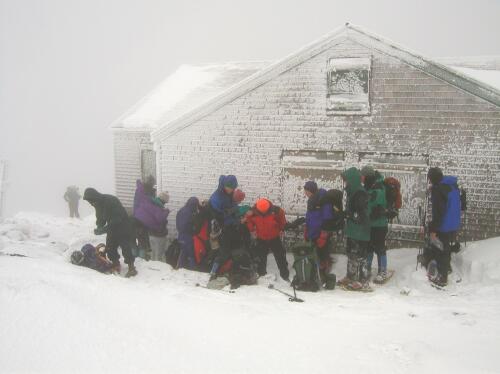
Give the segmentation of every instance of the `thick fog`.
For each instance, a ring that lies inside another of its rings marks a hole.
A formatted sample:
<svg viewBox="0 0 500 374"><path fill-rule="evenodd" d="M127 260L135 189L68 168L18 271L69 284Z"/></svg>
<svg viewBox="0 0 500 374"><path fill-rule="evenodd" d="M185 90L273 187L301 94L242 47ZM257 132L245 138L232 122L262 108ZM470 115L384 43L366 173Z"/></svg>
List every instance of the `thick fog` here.
<svg viewBox="0 0 500 374"><path fill-rule="evenodd" d="M276 60L349 21L429 56L500 55L500 1L408 1L258 0L246 1L224 0L175 1L151 0L0 0L0 158L9 161L6 207L7 216L22 211L36 211L65 214L67 209L62 197L67 185L92 186L103 192L114 193L112 135L108 125L182 63L213 62L243 60ZM84 213L91 211L84 202Z"/></svg>

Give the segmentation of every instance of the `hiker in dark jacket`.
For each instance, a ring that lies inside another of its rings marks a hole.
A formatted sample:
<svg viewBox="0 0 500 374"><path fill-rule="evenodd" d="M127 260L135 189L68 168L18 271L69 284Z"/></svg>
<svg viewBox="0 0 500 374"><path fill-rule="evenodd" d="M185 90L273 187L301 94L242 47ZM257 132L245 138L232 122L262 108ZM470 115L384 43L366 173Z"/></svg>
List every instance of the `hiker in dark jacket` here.
<svg viewBox="0 0 500 374"><path fill-rule="evenodd" d="M97 235L107 234L106 239L106 253L108 257L112 262L114 267L114 271L120 272L120 256L118 252L118 247L122 248L122 253L128 266L126 277L131 277L137 275L137 271L134 265L134 258L132 252L132 248L134 245L134 233L132 224L126 211L119 199L114 196L100 193L96 190L92 188L86 188L83 199L89 202L95 208L96 214L96 222L97 228L93 231Z"/></svg>
<svg viewBox="0 0 500 374"><path fill-rule="evenodd" d="M176 217L176 226L178 233L178 238L181 248L181 252L179 257L178 268L187 268L193 270L195 267L194 246L193 237L197 231L196 224L196 217L199 211L199 200L195 197L190 197L184 207L179 210Z"/></svg>
<svg viewBox="0 0 500 374"><path fill-rule="evenodd" d="M431 186L432 219L429 225L430 241L433 247L432 256L436 262L438 275L429 279L438 285L443 286L447 285L448 274L450 270L451 250L451 245L456 239L456 235L461 225L461 206L460 193L457 183L457 178L452 176L443 176L441 169L434 167L429 169L427 176Z"/></svg>
<svg viewBox="0 0 500 374"><path fill-rule="evenodd" d="M350 289L359 290L369 287L369 280L367 268L367 254L370 238L371 227L369 218L370 214L368 202L370 197L361 184L361 176L360 172L357 168L353 167L341 174L344 181L347 198L345 211L346 217L346 221L345 234L347 238L347 243L346 250L348 259L346 276L340 283Z"/></svg>
<svg viewBox="0 0 500 374"><path fill-rule="evenodd" d="M387 265L386 242L386 238L388 231L387 207L386 194L384 183L384 177L370 166L364 166L361 171L362 180L365 188L369 195L370 223L371 228L370 233L370 240L368 249L367 264L368 274L371 275L372 263L375 252L377 254L378 272L374 280L375 283L384 283L387 279Z"/></svg>
<svg viewBox="0 0 500 374"><path fill-rule="evenodd" d="M64 200L68 203L70 215L71 218L76 217L76 218L80 218L79 212L78 207L79 209L79 201L81 198L81 196L79 192L78 187L74 186L69 186L66 191L64 195Z"/></svg>
<svg viewBox="0 0 500 374"><path fill-rule="evenodd" d="M304 194L308 197L305 221L305 231L304 236L306 241L314 242L320 262L320 271L322 278L330 272L332 264L329 251L329 244L331 237L331 233L328 229L331 223L334 218L333 213L333 205L329 202L324 202L327 191L323 189L319 189L315 181L307 181L304 186Z"/></svg>

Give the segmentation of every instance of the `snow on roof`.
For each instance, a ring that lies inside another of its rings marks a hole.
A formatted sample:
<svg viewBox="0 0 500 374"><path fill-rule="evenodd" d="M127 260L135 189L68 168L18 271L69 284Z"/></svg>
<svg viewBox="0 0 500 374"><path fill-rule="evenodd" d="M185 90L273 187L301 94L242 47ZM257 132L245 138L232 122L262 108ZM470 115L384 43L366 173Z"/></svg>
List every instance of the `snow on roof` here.
<svg viewBox="0 0 500 374"><path fill-rule="evenodd" d="M490 70L476 69L461 67L452 66L452 68L460 72L473 78L478 81L482 82L491 86L500 91L500 70Z"/></svg>
<svg viewBox="0 0 500 374"><path fill-rule="evenodd" d="M270 62L235 62L192 65L181 65L173 74L168 77L149 94L140 101L121 117L112 124L112 128L143 129L154 129L179 117L216 96L228 88L267 66Z"/></svg>
<svg viewBox="0 0 500 374"><path fill-rule="evenodd" d="M450 66L486 70L500 70L500 56L496 55L490 56L472 56L438 57L434 58L434 61L446 65Z"/></svg>
<svg viewBox="0 0 500 374"><path fill-rule="evenodd" d="M280 60L271 64L214 96L209 100L165 125L154 129L151 134L153 142L162 137L169 137L189 126L197 120L211 113L226 104L274 78L276 76L320 53L343 38L347 38L392 57L396 58L407 64L423 71L433 76L500 107L500 90L458 70L429 59L398 44L367 31L360 27L348 23L343 27L339 28Z"/></svg>

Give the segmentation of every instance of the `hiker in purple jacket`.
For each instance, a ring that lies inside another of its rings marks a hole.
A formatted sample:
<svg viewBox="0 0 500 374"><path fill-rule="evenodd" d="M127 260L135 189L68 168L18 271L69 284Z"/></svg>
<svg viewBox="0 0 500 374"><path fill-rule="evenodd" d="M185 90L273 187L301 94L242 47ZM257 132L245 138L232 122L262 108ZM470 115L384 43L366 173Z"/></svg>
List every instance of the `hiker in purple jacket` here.
<svg viewBox="0 0 500 374"><path fill-rule="evenodd" d="M158 197L152 196L147 192L152 191L149 185L147 186L137 179L134 200L133 216L136 222L137 237L140 250L145 252L142 257L149 259L151 248L149 238L149 234L161 237L167 236L167 219L170 211L162 205L168 202L168 193L160 193ZM161 201L162 196L167 201ZM154 257L158 257L156 254Z"/></svg>

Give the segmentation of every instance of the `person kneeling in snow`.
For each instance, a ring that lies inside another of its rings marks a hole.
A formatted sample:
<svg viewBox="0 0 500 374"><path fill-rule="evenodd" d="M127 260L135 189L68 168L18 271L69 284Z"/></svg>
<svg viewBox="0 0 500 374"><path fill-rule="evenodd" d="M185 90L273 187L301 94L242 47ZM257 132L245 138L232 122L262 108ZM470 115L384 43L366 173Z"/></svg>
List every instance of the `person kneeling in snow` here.
<svg viewBox="0 0 500 374"><path fill-rule="evenodd" d="M272 251L280 272L281 278L289 282L289 273L288 264L286 258L286 252L281 239L286 224L285 211L278 206L274 206L271 202L264 198L262 198L257 201L252 210L250 215L246 216L246 223L249 230L255 235L257 240L256 253L259 260L258 265L258 272L260 277L266 274L268 251Z"/></svg>
<svg viewBox="0 0 500 374"><path fill-rule="evenodd" d="M130 277L137 275L137 271L134 265L134 258L132 252L132 248L134 244L134 230L130 219L125 209L118 198L114 196L100 193L96 190L92 188L87 188L84 193L84 200L88 201L95 209L96 213L96 223L97 227L94 231L95 235L107 234L106 239L106 251L107 257L113 262L113 271L120 272L120 256L118 252L118 247L121 247L125 261L128 265L128 270L125 276Z"/></svg>
<svg viewBox="0 0 500 374"><path fill-rule="evenodd" d="M108 274L112 272L113 267L113 263L106 258L106 249L105 245L101 243L95 247L93 245L89 244L84 245L80 251L74 251L71 255L71 263L75 265L82 266L95 270L99 272Z"/></svg>

